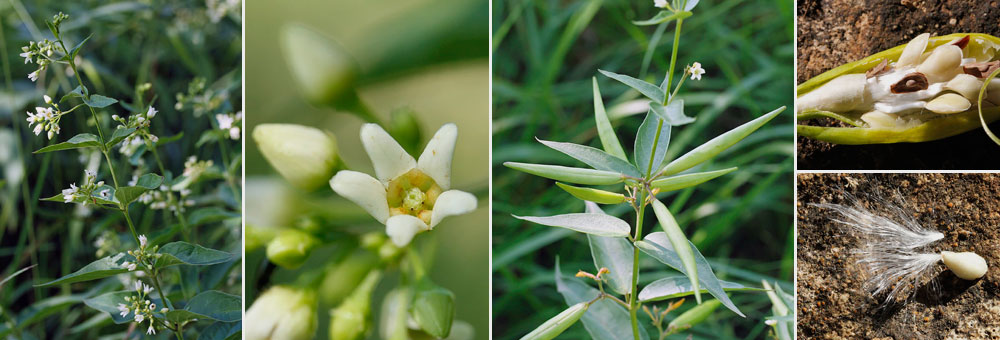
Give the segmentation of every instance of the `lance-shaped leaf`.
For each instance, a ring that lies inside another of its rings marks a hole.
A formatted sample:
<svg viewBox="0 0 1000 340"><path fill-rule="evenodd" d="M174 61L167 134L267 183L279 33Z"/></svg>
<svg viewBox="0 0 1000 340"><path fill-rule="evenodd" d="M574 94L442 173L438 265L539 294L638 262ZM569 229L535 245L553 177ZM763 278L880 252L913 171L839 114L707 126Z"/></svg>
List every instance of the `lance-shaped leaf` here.
<svg viewBox="0 0 1000 340"><path fill-rule="evenodd" d="M600 139L604 150L608 153L620 159L627 161L628 159L612 126L608 117L601 95L596 77L592 77L595 115L595 121Z"/></svg>
<svg viewBox="0 0 1000 340"><path fill-rule="evenodd" d="M568 328L577 322L583 315L589 306L587 302L581 302L571 306L559 314L551 318L528 334L521 338L521 340L549 340L555 338Z"/></svg>
<svg viewBox="0 0 1000 340"><path fill-rule="evenodd" d="M735 144L755 131L784 111L785 107L783 106L775 110L742 125L720 135L690 151L666 165L661 171L667 176L679 173L707 160L708 160Z"/></svg>
<svg viewBox="0 0 1000 340"><path fill-rule="evenodd" d="M625 201L625 197L623 194L591 188L584 188L572 186L558 182L556 182L557 186L577 198L585 201L589 201L601 204L617 204Z"/></svg>
<svg viewBox="0 0 1000 340"><path fill-rule="evenodd" d="M767 318L770 320L775 320L774 328L777 334L779 339L793 339L792 334L795 334L794 329L794 320L792 315L790 315L790 311L795 309L793 296L786 293L776 284L772 287L767 281L762 280L763 287L767 290L767 294L772 303L772 310L774 317Z"/></svg>
<svg viewBox="0 0 1000 340"><path fill-rule="evenodd" d="M665 122L661 123L661 119L654 113L650 110L640 126L635 139L634 152L635 163L640 173L644 176L651 173L660 167L664 160L670 139L671 131L671 126Z"/></svg>
<svg viewBox="0 0 1000 340"><path fill-rule="evenodd" d="M84 98L85 104L93 108L102 108L107 107L114 104L118 102L118 100L113 98L95 94L93 94L88 98Z"/></svg>
<svg viewBox="0 0 1000 340"><path fill-rule="evenodd" d="M646 236L643 240L636 242L636 246L645 253L674 269L679 271L683 274L687 275L681 260L668 239L665 233L661 232L655 232ZM722 286L721 282L715 275L711 268L709 263L693 244L689 242L689 246L694 253L698 272L698 279L701 285L711 294L724 304L728 308L739 315L745 317L745 316L731 301Z"/></svg>
<svg viewBox="0 0 1000 340"><path fill-rule="evenodd" d="M57 151L90 147L100 147L101 145L98 136L88 133L83 133L75 136L64 142L44 147L33 152L36 154Z"/></svg>
<svg viewBox="0 0 1000 340"><path fill-rule="evenodd" d="M59 101L59 103L65 102L67 99L74 98L81 98L85 97L88 92L87 88L81 85L76 87L75 89L63 96Z"/></svg>
<svg viewBox="0 0 1000 340"><path fill-rule="evenodd" d="M634 246L623 237L605 237L592 235L588 235L589 244L596 269L607 268L609 272L601 276L607 279L608 285L616 292L623 295L627 295L631 292L634 251ZM605 214L594 202L586 202L586 212L596 214Z"/></svg>
<svg viewBox="0 0 1000 340"><path fill-rule="evenodd" d="M134 258L123 253L118 254L102 258L87 265L77 271L52 281L35 286L37 287L47 287L55 285L64 284L100 279L129 271L122 267L121 263L127 261L134 261Z"/></svg>
<svg viewBox="0 0 1000 340"><path fill-rule="evenodd" d="M144 193L149 190L158 188L163 183L163 178L156 174L149 173L141 176L138 179L135 186L120 187L115 193L115 197L120 203L122 208L126 207Z"/></svg>
<svg viewBox="0 0 1000 340"><path fill-rule="evenodd" d="M209 265L221 263L231 260L234 256L227 252L206 248L199 245L180 241L176 241L165 245L159 249L158 253L163 255L156 262L156 267L164 267L181 264L192 265Z"/></svg>
<svg viewBox="0 0 1000 340"><path fill-rule="evenodd" d="M511 162L505 162L504 165L510 168L538 176L560 181L588 185L608 185L623 182L625 178L619 173L607 171L552 165Z"/></svg>
<svg viewBox="0 0 1000 340"><path fill-rule="evenodd" d="M573 213L568 214L544 217L524 216L513 216L516 218L543 225L570 229L575 231L599 236L614 237L628 237L630 230L630 226L627 222L612 216L602 214L584 213Z"/></svg>
<svg viewBox="0 0 1000 340"><path fill-rule="evenodd" d="M70 61L75 59L81 49L84 45L93 35L94 34L91 34L76 45L63 57L64 61Z"/></svg>
<svg viewBox="0 0 1000 340"><path fill-rule="evenodd" d="M704 172L685 174L654 180L651 184L652 187L661 191L659 192L664 192L682 189L698 185L705 182L729 173L736 170L738 167L732 167L726 169Z"/></svg>
<svg viewBox="0 0 1000 340"><path fill-rule="evenodd" d="M631 164L626 161L613 156L599 149L587 146L572 143L556 142L536 139L541 143L555 150L559 151L596 169L620 173L634 177L640 177L639 171Z"/></svg>
<svg viewBox="0 0 1000 340"><path fill-rule="evenodd" d="M688 240L674 218L665 205L657 199L652 199L652 205L655 214L669 241L675 250L685 269L685 273L688 277L693 287L694 294L696 298L697 303L701 305L701 292L698 275L697 264L694 258L693 251Z"/></svg>
<svg viewBox="0 0 1000 340"><path fill-rule="evenodd" d="M650 19L638 21L633 21L633 24L640 26L645 26L658 25L664 22L679 19L683 19L691 16L693 13L686 11L672 12L663 10L658 13Z"/></svg>
<svg viewBox="0 0 1000 340"><path fill-rule="evenodd" d="M659 279L647 285L640 291L639 298L641 302L655 301L659 301L687 296L694 294L694 290L689 279L685 276L676 275L678 276L670 276ZM728 292L735 291L765 291L763 289L745 286L738 283L719 280L723 290ZM701 291L707 294L707 289L702 288Z"/></svg>
<svg viewBox="0 0 1000 340"><path fill-rule="evenodd" d="M650 109L667 124L674 126L679 126L688 124L694 122L695 118L684 115L684 101L681 99L673 99L668 106L664 106L657 103L651 102L649 104Z"/></svg>
<svg viewBox="0 0 1000 340"><path fill-rule="evenodd" d="M584 326L593 339L612 340L633 340L634 336L631 331L631 326L629 313L624 307L609 299L602 299L593 303L585 313L581 319ZM573 277L564 276L561 271L559 259L557 257L555 272L555 277L557 289L569 306L582 302L590 302L601 293L596 289ZM649 340L649 335L640 327L639 335L641 340Z"/></svg>
<svg viewBox="0 0 1000 340"><path fill-rule="evenodd" d="M133 128L117 128L114 132L110 140L106 144L106 148L110 149L125 139L130 135L137 129Z"/></svg>
<svg viewBox="0 0 1000 340"><path fill-rule="evenodd" d="M638 91L648 98L658 103L664 103L665 92L657 86L636 78L629 76L601 70L598 71L608 77L616 80Z"/></svg>

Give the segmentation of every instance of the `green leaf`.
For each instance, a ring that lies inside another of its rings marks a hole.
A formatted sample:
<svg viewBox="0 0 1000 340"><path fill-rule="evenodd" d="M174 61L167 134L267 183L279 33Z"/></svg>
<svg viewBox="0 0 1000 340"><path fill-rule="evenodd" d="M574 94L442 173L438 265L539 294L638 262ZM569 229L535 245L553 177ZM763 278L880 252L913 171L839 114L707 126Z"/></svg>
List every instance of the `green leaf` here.
<svg viewBox="0 0 1000 340"><path fill-rule="evenodd" d="M671 131L671 126L665 123L661 124L661 120L652 112L648 112L645 118L640 126L635 139L634 152L635 163L643 177L660 167L664 160L670 139ZM657 139L657 129L660 129L659 135Z"/></svg>
<svg viewBox="0 0 1000 340"><path fill-rule="evenodd" d="M234 256L227 252L206 248L199 245L181 241L177 241L165 245L159 249L158 253L163 254L156 262L156 267L164 267L181 264L192 265L209 265L221 263L231 260Z"/></svg>
<svg viewBox="0 0 1000 340"><path fill-rule="evenodd" d="M655 85L629 76L601 70L598 71L608 77L616 80L636 90L648 98L658 103L663 103L666 95L664 91Z"/></svg>
<svg viewBox="0 0 1000 340"><path fill-rule="evenodd" d="M126 207L148 190L152 190L157 188L163 183L163 178L157 174L147 173L138 178L136 185L134 186L121 187L115 194L115 198L119 201L122 208Z"/></svg>
<svg viewBox="0 0 1000 340"><path fill-rule="evenodd" d="M504 165L510 168L538 176L560 181L588 185L607 185L619 183L624 181L624 177L619 173L607 171L579 168L551 165L536 164L512 162L505 162Z"/></svg>
<svg viewBox="0 0 1000 340"><path fill-rule="evenodd" d="M630 317L628 311L617 303L609 299L602 299L592 303L581 319L587 331L593 339L610 340L633 340L634 336L631 331ZM558 291L563 297L569 307L579 303L592 301L599 295L599 291L576 278L563 275L560 268L560 260L556 259L555 278ZM641 326L639 334L641 340L649 340L649 336Z"/></svg>
<svg viewBox="0 0 1000 340"><path fill-rule="evenodd" d="M155 144L157 146L165 145L179 140L184 137L184 132L180 132L172 136L160 138L158 140Z"/></svg>
<svg viewBox="0 0 1000 340"><path fill-rule="evenodd" d="M233 322L240 321L242 316L242 306L241 297L214 290L208 290L200 293L187 302L185 310L201 315L214 320L226 322Z"/></svg>
<svg viewBox="0 0 1000 340"><path fill-rule="evenodd" d="M611 289L620 294L625 295L631 293L632 283L632 277L634 250L634 246L625 237L607 237L591 235L587 235L593 259L597 270L601 268L607 268L610 272L603 275ZM586 202L587 209L587 213L600 214L605 214L597 205L591 202Z"/></svg>
<svg viewBox="0 0 1000 340"><path fill-rule="evenodd" d="M697 266L690 243L685 235L684 235L676 221L665 205L654 197L652 200L652 205L656 217L684 267L685 272L693 286L694 293L698 305L702 303Z"/></svg>
<svg viewBox="0 0 1000 340"><path fill-rule="evenodd" d="M122 267L120 263L130 260L134 261L134 258L123 253L118 254L102 258L87 265L77 271L52 281L35 286L38 287L47 287L62 284L68 284L72 283L100 279L129 271Z"/></svg>
<svg viewBox="0 0 1000 340"><path fill-rule="evenodd" d="M94 35L92 34L86 38L81 41L69 51L68 52L66 56L66 61L70 61L74 59L78 54L83 45Z"/></svg>
<svg viewBox="0 0 1000 340"><path fill-rule="evenodd" d="M681 272L682 274L688 275L681 261L664 232L655 232L648 235L642 240L634 243L640 250L672 268ZM700 283L708 292L721 301L728 308L740 316L746 317L731 301L722 286L721 282L715 275L711 268L709 263L693 244L689 242L689 245L694 254L698 273L698 279Z"/></svg>
<svg viewBox="0 0 1000 340"><path fill-rule="evenodd" d="M118 102L118 100L113 98L107 97L101 95L93 94L89 98L84 98L84 103L93 108L102 108L107 107L114 104Z"/></svg>
<svg viewBox="0 0 1000 340"><path fill-rule="evenodd" d="M601 204L618 204L625 201L625 197L623 194L596 189L571 186L560 182L556 182L556 185L565 191L577 198L585 201L589 201Z"/></svg>
<svg viewBox="0 0 1000 340"><path fill-rule="evenodd" d="M668 325L667 329L680 330L687 329L707 319L721 303L719 300L711 300L694 307L683 313L671 321Z"/></svg>
<svg viewBox="0 0 1000 340"><path fill-rule="evenodd" d="M695 118L684 115L684 101L681 99L674 99L666 106L651 102L649 104L650 109L660 118L664 120L665 124L668 124L672 126L679 126L688 124L694 122Z"/></svg>
<svg viewBox="0 0 1000 340"><path fill-rule="evenodd" d="M110 140L106 144L106 149L110 149L125 139L133 133L137 129L133 128L117 128L114 132Z"/></svg>
<svg viewBox="0 0 1000 340"><path fill-rule="evenodd" d="M645 286L639 293L639 298L641 302L660 301L670 299L674 299L694 294L694 290L689 279L685 276L670 276L659 279ZM719 280L723 290L728 292L735 291L765 291L765 289L744 286L738 283ZM708 290L704 288L700 290L704 293L708 293Z"/></svg>
<svg viewBox="0 0 1000 340"><path fill-rule="evenodd" d="M181 323L196 319L209 319L206 316L181 309L174 309L176 310L171 310L166 313L165 316L168 321L172 323Z"/></svg>
<svg viewBox="0 0 1000 340"><path fill-rule="evenodd" d="M792 334L795 334L794 327L794 319L790 312L795 310L795 304L793 296L784 292L776 282L773 287L766 281L762 279L762 284L765 290L767 290L767 294L772 303L772 311L775 317L769 317L768 319L776 320L776 324L772 326L780 339L793 339Z"/></svg>
<svg viewBox="0 0 1000 340"><path fill-rule="evenodd" d="M595 115L595 120L599 136L604 150L609 154L623 160L628 161L627 155L622 147L618 138L616 135L608 117L602 98L596 77L592 77Z"/></svg>
<svg viewBox="0 0 1000 340"><path fill-rule="evenodd" d="M672 12L663 10L653 17L649 19L645 20L637 21L633 21L633 24L640 26L645 26L658 25L665 22L678 19L682 19L692 16L690 15L694 14L688 11Z"/></svg>
<svg viewBox="0 0 1000 340"><path fill-rule="evenodd" d="M0 280L0 287L1 287L7 282L17 276L38 265L36 264L37 265L32 265L21 269L11 274L2 280Z"/></svg>
<svg viewBox="0 0 1000 340"><path fill-rule="evenodd" d="M652 187L660 190L660 192L665 192L677 190L695 186L710 180L737 170L737 167L732 167L726 169L704 172L685 174L654 180L651 184Z"/></svg>
<svg viewBox="0 0 1000 340"><path fill-rule="evenodd" d="M241 216L239 213L231 211L218 207L207 207L209 208L204 208L193 211L188 217L188 222L190 226L194 226L222 221L227 219Z"/></svg>
<svg viewBox="0 0 1000 340"><path fill-rule="evenodd" d="M527 221L548 226L567 228L575 231L583 233L609 237L628 237L630 230L630 226L627 222L612 216L602 214L584 213L575 213L544 217L527 216L523 217L514 215L513 217Z"/></svg>
<svg viewBox="0 0 1000 340"><path fill-rule="evenodd" d="M203 329L199 335L197 340L225 340L232 336L240 333L242 328L242 322L216 322Z"/></svg>
<svg viewBox="0 0 1000 340"><path fill-rule="evenodd" d="M667 176L679 173L707 160L710 159L735 144L755 131L784 111L786 107L784 106L720 135L690 151L666 165L661 171Z"/></svg>
<svg viewBox="0 0 1000 340"><path fill-rule="evenodd" d="M67 99L74 98L85 98L88 92L87 88L81 85L82 86L78 86L72 91L63 96L59 101L59 103L65 102Z"/></svg>
<svg viewBox="0 0 1000 340"><path fill-rule="evenodd" d="M599 149L587 146L572 143L556 142L536 139L541 143L553 149L563 153L588 165L598 170L612 171L634 177L642 177L634 166L626 161L611 155Z"/></svg>
<svg viewBox="0 0 1000 340"><path fill-rule="evenodd" d="M100 147L101 145L98 136L88 133L81 133L69 139L68 141L44 147L34 152L36 154L57 151L80 148L93 147Z"/></svg>
<svg viewBox="0 0 1000 340"><path fill-rule="evenodd" d="M6 328L7 324L0 324L0 338L8 338L9 334L17 330L22 330L33 324L44 320L49 316L68 308L84 300L81 295L63 295L43 299L25 308L18 314L16 319L12 320L14 324L12 328ZM4 316L10 316L9 314Z"/></svg>

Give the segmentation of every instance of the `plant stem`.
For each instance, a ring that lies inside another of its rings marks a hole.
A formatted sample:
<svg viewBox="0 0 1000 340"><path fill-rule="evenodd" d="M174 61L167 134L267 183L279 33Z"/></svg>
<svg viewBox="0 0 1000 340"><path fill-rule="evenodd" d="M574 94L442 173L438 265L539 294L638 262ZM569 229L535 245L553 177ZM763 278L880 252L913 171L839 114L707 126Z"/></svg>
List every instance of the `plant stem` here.
<svg viewBox="0 0 1000 340"><path fill-rule="evenodd" d="M637 288L639 272L639 250L633 245L633 267L631 292L629 296L629 307L632 329L635 340L640 340L637 313L639 308L638 301L638 292ZM636 242L640 241L642 237L643 219L646 202L647 191L645 185L640 189L639 209L636 220L636 230L634 238Z"/></svg>
<svg viewBox="0 0 1000 340"><path fill-rule="evenodd" d="M158 278L158 272L155 268L151 276L151 280L152 280L155 288L159 293L162 299L169 309L173 310L174 308L166 296L164 292L161 288ZM155 265L155 258L154 263Z"/></svg>
<svg viewBox="0 0 1000 340"><path fill-rule="evenodd" d="M675 68L677 58L677 54L679 46L679 41L683 19L677 19L677 25L673 44L672 49L671 61L668 74L667 75L667 81L665 89L666 90L670 89L670 86L672 82L672 78ZM665 102L669 100L669 98L665 98Z"/></svg>
<svg viewBox="0 0 1000 340"><path fill-rule="evenodd" d="M406 251L407 253L407 257L413 267L414 273L414 282L419 282L420 278L421 280L425 274L425 271L423 267L422 260L420 257L420 254L417 253L412 246L408 246Z"/></svg>
<svg viewBox="0 0 1000 340"><path fill-rule="evenodd" d="M138 237L138 234L131 219L129 213L128 208L129 207L126 206L122 207L121 211L125 217L126 220L132 235L133 236L137 246L141 244L141 243Z"/></svg>
<svg viewBox="0 0 1000 340"><path fill-rule="evenodd" d="M651 172L653 165L653 161L655 158L656 151L658 146L659 138L662 131L663 123L663 119L658 119L658 124L657 131L655 135L654 142L653 146L651 150L650 159L648 163L645 175L645 178L648 179L650 178ZM657 164L658 169L659 168L660 164ZM645 201L642 202L643 206L644 206Z"/></svg>

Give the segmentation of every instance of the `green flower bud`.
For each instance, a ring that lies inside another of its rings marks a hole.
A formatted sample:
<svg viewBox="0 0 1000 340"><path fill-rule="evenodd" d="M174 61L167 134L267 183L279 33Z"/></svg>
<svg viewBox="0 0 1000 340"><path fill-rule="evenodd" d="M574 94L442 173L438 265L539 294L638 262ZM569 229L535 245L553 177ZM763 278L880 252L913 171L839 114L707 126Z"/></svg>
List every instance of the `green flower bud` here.
<svg viewBox="0 0 1000 340"><path fill-rule="evenodd" d="M402 249L391 242L384 242L378 250L379 257L383 262L388 263L394 260L402 253Z"/></svg>
<svg viewBox="0 0 1000 340"><path fill-rule="evenodd" d="M291 124L262 124L255 127L253 133L253 138L264 156L275 169L292 184L304 190L312 190L325 185L336 172L340 164L336 140L333 135L315 128Z"/></svg>
<svg viewBox="0 0 1000 340"><path fill-rule="evenodd" d="M357 288L335 309L331 311L331 319L329 335L331 340L357 340L363 338L368 329L370 323L368 319L370 312L372 291L382 277L380 271L371 271Z"/></svg>
<svg viewBox="0 0 1000 340"><path fill-rule="evenodd" d="M326 273L319 288L320 296L325 303L329 305L335 305L339 303L346 297L353 292L358 285L366 276L378 263L378 257L369 251L362 249L358 249Z"/></svg>
<svg viewBox="0 0 1000 340"><path fill-rule="evenodd" d="M246 316L243 325L244 329L243 334L245 340L305 340L310 339L314 336L317 324L315 292L286 286L273 286L258 297L246 312Z"/></svg>
<svg viewBox="0 0 1000 340"><path fill-rule="evenodd" d="M267 250L267 255L269 260L274 263L285 268L294 269L302 265L308 257L312 249L319 245L319 240L307 233L296 229L284 229L278 233L276 237L268 243Z"/></svg>
<svg viewBox="0 0 1000 340"><path fill-rule="evenodd" d="M409 340L407 324L409 307L413 296L412 290L405 287L400 287L392 290L385 297L382 304L379 323L379 334L381 339L388 340Z"/></svg>
<svg viewBox="0 0 1000 340"><path fill-rule="evenodd" d="M422 135L418 119L416 113L411 108L406 107L396 109L392 111L389 123L386 129L389 134L411 155L417 155L420 150Z"/></svg>
<svg viewBox="0 0 1000 340"><path fill-rule="evenodd" d="M277 230L270 228L263 228L247 223L245 229L245 251L250 252L264 246L277 236Z"/></svg>
<svg viewBox="0 0 1000 340"><path fill-rule="evenodd" d="M317 32L302 25L293 24L283 27L281 34L281 44L285 58L293 77L308 100L316 104L326 104L335 107L342 106L356 100L355 83L359 67L354 59L341 45Z"/></svg>
<svg viewBox="0 0 1000 340"><path fill-rule="evenodd" d="M521 338L521 340L546 340L553 339L578 321L590 306L585 302L580 302L568 308L562 312L544 323L528 334Z"/></svg>
<svg viewBox="0 0 1000 340"><path fill-rule="evenodd" d="M694 307L683 313L673 320L668 325L668 329L684 329L689 328L705 320L709 316L710 316L715 309L721 305L720 300L710 300Z"/></svg>
<svg viewBox="0 0 1000 340"><path fill-rule="evenodd" d="M418 287L414 299L411 313L414 319L421 329L430 335L439 338L446 338L450 333L455 313L454 306L454 294L450 291L446 289L435 285L430 281L425 279Z"/></svg>
<svg viewBox="0 0 1000 340"><path fill-rule="evenodd" d="M387 238L384 232L380 231L374 231L362 235L360 238L360 243L363 248L373 252L377 252L380 247L384 244Z"/></svg>

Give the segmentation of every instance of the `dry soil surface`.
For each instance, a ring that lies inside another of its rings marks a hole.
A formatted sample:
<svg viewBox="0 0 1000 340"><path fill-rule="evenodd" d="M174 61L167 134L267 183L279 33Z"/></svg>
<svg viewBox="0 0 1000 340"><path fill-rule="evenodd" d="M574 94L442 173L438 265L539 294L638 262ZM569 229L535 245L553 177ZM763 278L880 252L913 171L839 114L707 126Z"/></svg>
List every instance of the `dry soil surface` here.
<svg viewBox="0 0 1000 340"><path fill-rule="evenodd" d="M798 83L803 82L832 68L907 42L917 35L927 32L934 36L963 32L985 33L1000 36L1000 6L997 1L959 0L891 0L871 1L849 0L799 0L798 5ZM1000 169L1000 151L980 128L960 135L933 142L909 144L855 146L835 145L799 137L798 167L804 169ZM1000 130L1000 122L990 125L994 131Z"/></svg>
<svg viewBox="0 0 1000 340"><path fill-rule="evenodd" d="M1000 174L800 174L798 178L798 256L797 279L799 339L1000 339L1000 213ZM855 195L870 210L890 217L886 204L879 204L868 195L879 193L883 195L899 191L904 207L922 226L940 231L945 237L927 246L927 252L954 251L973 251L986 259L989 269L983 278L973 281L960 280L942 264L936 265L909 290L905 301L886 304L868 294L862 285L867 274L857 262L854 252L861 242L859 236L830 219L839 215L829 210L809 205L813 203L849 204L848 195Z"/></svg>

